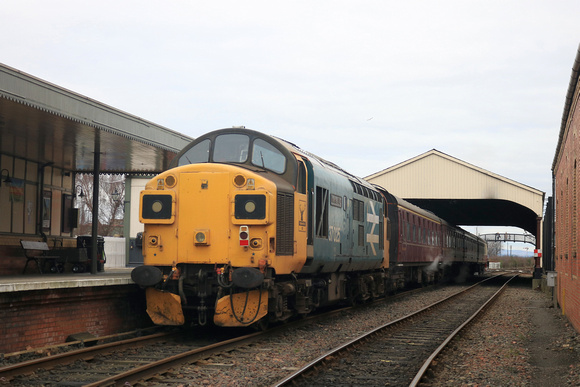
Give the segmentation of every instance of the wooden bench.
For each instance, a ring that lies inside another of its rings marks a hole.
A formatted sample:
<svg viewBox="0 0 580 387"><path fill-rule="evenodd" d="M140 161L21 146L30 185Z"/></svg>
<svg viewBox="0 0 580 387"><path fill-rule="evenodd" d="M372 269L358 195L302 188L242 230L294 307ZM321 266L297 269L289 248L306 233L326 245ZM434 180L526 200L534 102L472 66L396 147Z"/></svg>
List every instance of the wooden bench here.
<svg viewBox="0 0 580 387"><path fill-rule="evenodd" d="M43 274L41 260L43 261L47 260L52 261L56 266L56 260L62 257L59 255L53 255L46 242L34 241L29 241L21 240L20 243L24 251L27 261L22 273L24 274L30 261L35 261L38 269L39 273Z"/></svg>

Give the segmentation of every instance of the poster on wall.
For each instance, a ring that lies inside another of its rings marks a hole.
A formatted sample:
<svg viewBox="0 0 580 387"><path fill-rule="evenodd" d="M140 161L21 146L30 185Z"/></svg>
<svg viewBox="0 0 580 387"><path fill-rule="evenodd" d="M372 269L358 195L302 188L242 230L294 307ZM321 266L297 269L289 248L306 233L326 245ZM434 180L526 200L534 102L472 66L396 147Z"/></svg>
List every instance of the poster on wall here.
<svg viewBox="0 0 580 387"><path fill-rule="evenodd" d="M24 198L24 181L20 179L14 178L12 178L10 184L10 200L13 202L23 202Z"/></svg>
<svg viewBox="0 0 580 387"><path fill-rule="evenodd" d="M50 229L51 223L51 210L52 192L50 191L44 191L43 193L42 206L42 225L43 229Z"/></svg>

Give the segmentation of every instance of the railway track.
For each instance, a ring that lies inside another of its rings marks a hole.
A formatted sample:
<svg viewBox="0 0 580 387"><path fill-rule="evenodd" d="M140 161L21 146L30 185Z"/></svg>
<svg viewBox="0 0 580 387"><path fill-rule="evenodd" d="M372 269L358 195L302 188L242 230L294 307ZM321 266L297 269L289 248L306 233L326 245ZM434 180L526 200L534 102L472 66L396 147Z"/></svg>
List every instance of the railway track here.
<svg viewBox="0 0 580 387"><path fill-rule="evenodd" d="M195 339L187 339L188 333L180 330L175 332L166 332L99 345L0 367L0 385L23 386L83 386L87 387L106 386L125 386L147 379L184 364L207 358L216 353L224 353L234 348L238 348L291 327L298 327L309 324L319 318L324 318L350 308L343 308L320 315L306 318L264 332L260 331L242 335L239 331L221 330L213 331L209 334L197 334Z"/></svg>
<svg viewBox="0 0 580 387"><path fill-rule="evenodd" d="M417 386L433 360L462 328L470 322L490 304L516 275L508 279L498 276L489 279L407 316L386 324L362 335L345 344L326 353L279 382L275 386L300 385L318 386L337 385L375 385L398 386L406 385Z"/></svg>
<svg viewBox="0 0 580 387"><path fill-rule="evenodd" d="M191 353L196 351L203 353L220 341L219 335L212 337L205 337L194 343L190 340L183 340L185 334L181 331L158 333L141 337L123 340L70 351L54 355L5 366L0 368L0 384L8 383L17 386L105 386L116 385L118 380L123 380L120 385L137 380L147 374L146 370L159 371L159 364L166 364L169 368L182 354Z"/></svg>
<svg viewBox="0 0 580 387"><path fill-rule="evenodd" d="M187 333L180 331L173 334L160 334L92 347L39 359L29 361L0 368L0 385L41 386L49 385L68 386L108 386L133 384L139 382L143 385L156 385L155 381L142 383L156 375L154 379L160 381L169 379L172 384L170 369L178 370L182 364L203 364L206 359L210 359L209 364L231 363L232 355L237 365L242 367L242 358L247 357L251 363L257 355L251 355L252 350L263 356L265 347L272 347L272 340L277 343L281 340L277 334L282 333L290 338L296 338L297 333L286 333L293 328L311 330L301 327L326 319L330 316L351 313L352 308L344 308L317 316L313 316L263 332L255 332L232 338L232 331L220 330L200 334L199 330L189 332L195 338L187 337ZM427 297L417 295L416 290L386 300L387 304L401 297ZM290 372L281 367L280 374L271 376L269 384L281 379ZM372 307L354 308L354 310L377 309ZM263 341L254 344L258 339Z"/></svg>

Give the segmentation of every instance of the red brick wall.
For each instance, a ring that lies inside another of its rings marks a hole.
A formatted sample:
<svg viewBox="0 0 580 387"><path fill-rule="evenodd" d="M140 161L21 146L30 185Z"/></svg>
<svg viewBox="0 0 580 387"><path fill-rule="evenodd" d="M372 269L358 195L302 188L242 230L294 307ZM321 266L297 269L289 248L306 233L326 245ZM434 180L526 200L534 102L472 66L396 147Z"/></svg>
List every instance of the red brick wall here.
<svg viewBox="0 0 580 387"><path fill-rule="evenodd" d="M145 311L146 307L144 292L135 285L75 288L5 293L0 293L0 353L8 353L55 344L64 343L69 335L82 332L88 332L95 336L101 336L128 331L153 325Z"/></svg>
<svg viewBox="0 0 580 387"><path fill-rule="evenodd" d="M21 274L23 270L27 260L20 246L0 245L0 275L5 276L10 275ZM31 262L27 268L27 273L38 273L37 268L34 262Z"/></svg>
<svg viewBox="0 0 580 387"><path fill-rule="evenodd" d="M579 202L580 196L580 105L578 105L578 89L574 96L574 101L571 107L566 130L558 154L558 159L554 170L555 184L554 197L556 205L555 224L555 251L554 258L557 275L557 283L558 301L563 312L574 326L576 330L580 332L580 250L579 246L580 238L580 206Z"/></svg>

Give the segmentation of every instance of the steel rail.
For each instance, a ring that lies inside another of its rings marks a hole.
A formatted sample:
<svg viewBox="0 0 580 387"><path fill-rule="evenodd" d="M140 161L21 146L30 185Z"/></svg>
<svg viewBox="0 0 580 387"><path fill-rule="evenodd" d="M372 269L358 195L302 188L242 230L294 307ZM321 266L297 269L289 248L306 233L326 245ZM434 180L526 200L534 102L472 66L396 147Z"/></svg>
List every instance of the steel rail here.
<svg viewBox="0 0 580 387"><path fill-rule="evenodd" d="M207 357L217 352L229 350L233 348L277 333L286 329L304 326L320 319L324 319L348 310L360 307L369 307L372 303L340 308L317 315L313 315L279 326L270 329L264 332L257 332L181 353L167 358L126 371L86 385L87 386L110 386L115 385L124 386L128 383L132 383L149 378L179 365ZM161 333L109 343L27 361L6 366L0 368L0 380L9 380L14 376L29 374L40 368L50 369L55 366L73 362L77 360L84 360L125 347L146 345L165 337L177 334L175 331L167 333ZM426 289L422 288L404 292L390 297L378 299L374 302L387 302Z"/></svg>
<svg viewBox="0 0 580 387"><path fill-rule="evenodd" d="M72 362L81 359L88 359L100 354L109 352L117 348L123 347L138 346L144 345L158 340L164 337L170 336L175 334L175 332L163 332L147 336L123 340L104 344L93 347L89 347L77 350L27 361L6 366L0 368L0 381L3 377L6 380L13 376L31 373L40 368L51 368L66 362Z"/></svg>
<svg viewBox="0 0 580 387"><path fill-rule="evenodd" d="M424 363L409 386L414 387L418 386L419 383L434 360L447 346L454 338L461 331L494 302L496 301L500 294L502 294L505 289L508 285L510 281L517 277L518 275L513 276L496 292L471 316L448 336L434 352L429 357Z"/></svg>
<svg viewBox="0 0 580 387"><path fill-rule="evenodd" d="M185 352L157 361L144 365L90 384L87 384L83 387L112 386L125 386L153 376L168 370L168 369L209 356L216 352L225 351L253 341L258 338L269 332L256 332L254 333L231 339L200 348Z"/></svg>
<svg viewBox="0 0 580 387"><path fill-rule="evenodd" d="M348 348L353 347L363 341L368 339L384 330L411 319L428 311L439 305L449 301L461 295L466 293L475 288L488 281L501 276L500 274L481 281L448 297L433 303L421 309L402 317L387 323L363 334L344 344L320 356L285 378L275 384L276 387L287 386L293 383L296 379L319 366L328 358L333 358L339 353Z"/></svg>
<svg viewBox="0 0 580 387"><path fill-rule="evenodd" d="M224 341L188 351L138 367L131 369L119 374L85 385L85 387L112 386L124 386L145 380L175 367L201 359L206 358L214 354L232 349L278 333L284 330L304 326L320 319L324 319L340 313L361 306L366 308L369 304L340 308L318 315L314 315L273 328L266 331L257 332ZM375 301L381 302L414 293L418 290L413 290L404 292L390 298L382 298Z"/></svg>

